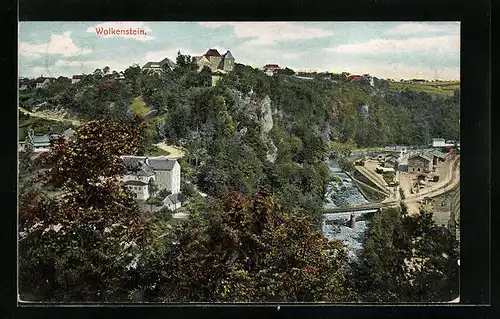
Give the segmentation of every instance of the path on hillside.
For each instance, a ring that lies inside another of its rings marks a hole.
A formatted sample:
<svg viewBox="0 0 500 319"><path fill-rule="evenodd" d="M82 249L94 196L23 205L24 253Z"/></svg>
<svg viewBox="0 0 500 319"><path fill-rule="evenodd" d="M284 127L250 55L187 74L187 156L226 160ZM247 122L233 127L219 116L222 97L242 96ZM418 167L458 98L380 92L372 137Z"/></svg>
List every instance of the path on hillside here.
<svg viewBox="0 0 500 319"><path fill-rule="evenodd" d="M185 155L185 151L183 148L171 145L167 145L166 143L162 142L155 144L155 146L170 153L171 154L166 157L175 158L181 158Z"/></svg>
<svg viewBox="0 0 500 319"><path fill-rule="evenodd" d="M52 116L45 113L39 112L31 112L19 106L19 110L24 113L34 117L42 118L43 119L61 122L69 122L74 125L77 126L81 125L82 123L78 120L67 119L59 117Z"/></svg>

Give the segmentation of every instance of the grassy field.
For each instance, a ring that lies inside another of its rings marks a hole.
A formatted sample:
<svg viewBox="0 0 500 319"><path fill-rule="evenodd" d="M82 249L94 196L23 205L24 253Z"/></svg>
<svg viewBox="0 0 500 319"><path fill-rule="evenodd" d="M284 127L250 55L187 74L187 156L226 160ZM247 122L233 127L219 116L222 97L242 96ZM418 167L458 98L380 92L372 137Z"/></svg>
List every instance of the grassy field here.
<svg viewBox="0 0 500 319"><path fill-rule="evenodd" d="M439 81L437 82L411 83L395 82L390 82L389 87L394 90L402 90L406 88L412 91L419 92L424 92L432 94L441 94L450 95L450 96L454 94L454 90L460 88L460 81Z"/></svg>
<svg viewBox="0 0 500 319"><path fill-rule="evenodd" d="M145 104L145 103L142 98L142 96L141 96L134 98L131 105L131 109L140 116L143 116L152 110Z"/></svg>

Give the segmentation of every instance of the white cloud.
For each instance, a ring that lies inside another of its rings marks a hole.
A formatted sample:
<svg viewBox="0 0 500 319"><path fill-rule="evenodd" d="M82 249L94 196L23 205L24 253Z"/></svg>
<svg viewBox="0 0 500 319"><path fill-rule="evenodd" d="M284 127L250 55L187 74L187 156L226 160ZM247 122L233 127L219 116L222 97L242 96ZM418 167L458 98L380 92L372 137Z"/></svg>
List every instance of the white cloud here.
<svg viewBox="0 0 500 319"><path fill-rule="evenodd" d="M354 54L372 54L395 53L419 53L424 52L440 54L445 53L460 53L460 37L455 35L451 36L442 36L419 38L399 39L395 40L381 39L376 39L361 43L349 44L343 44L333 48L327 48L326 51L331 52Z"/></svg>
<svg viewBox="0 0 500 319"><path fill-rule="evenodd" d="M430 33L454 33L458 34L460 30L460 22L452 22L438 25L429 23L413 22L405 22L387 31L388 34L401 35L421 34Z"/></svg>
<svg viewBox="0 0 500 319"><path fill-rule="evenodd" d="M60 54L66 57L77 56L84 55L92 53L91 49L77 47L72 41L70 32L66 32L62 34L52 34L48 42L44 44L34 44L23 42L19 42L19 54L23 56L34 57L38 57L44 54Z"/></svg>
<svg viewBox="0 0 500 319"><path fill-rule="evenodd" d="M133 39L141 41L149 41L155 38L147 34L153 31L143 22L106 22L87 28L87 32L90 32L96 35L97 37L108 38L116 37ZM132 34L135 32L137 34Z"/></svg>
<svg viewBox="0 0 500 319"><path fill-rule="evenodd" d="M93 73L95 69L99 68L102 69L106 66L109 66L111 70L122 71L135 63L132 60L128 61L106 60L71 61L67 60L58 60L55 64L48 67L42 67L38 66L32 67L21 68L19 72L21 76L32 77L32 78L41 76L40 75L57 77L62 76L70 77L75 74L80 74L84 73L88 74Z"/></svg>
<svg viewBox="0 0 500 319"><path fill-rule="evenodd" d="M319 28L312 27L300 26L290 22L200 22L200 24L208 28L217 28L228 25L233 27L233 35L239 38L255 38L244 43L248 45L266 45L275 43L277 41L289 41L293 40L317 38L327 37L333 35L333 32Z"/></svg>
<svg viewBox="0 0 500 319"><path fill-rule="evenodd" d="M175 62L177 55L179 51L184 55L199 56L206 52L195 52L191 49L183 47L177 48L171 48L163 50L153 51L148 51L145 55L143 61L144 63L149 62L158 62L162 60L167 57ZM216 47L221 53L226 52Z"/></svg>
<svg viewBox="0 0 500 319"><path fill-rule="evenodd" d="M122 71L135 63L132 61L104 60L73 61L63 60L59 60L54 64L53 68L56 69L66 70L70 70L73 72L64 72L67 74L77 72L74 74L87 73L93 73L96 68L102 69L107 66L110 67L111 70Z"/></svg>

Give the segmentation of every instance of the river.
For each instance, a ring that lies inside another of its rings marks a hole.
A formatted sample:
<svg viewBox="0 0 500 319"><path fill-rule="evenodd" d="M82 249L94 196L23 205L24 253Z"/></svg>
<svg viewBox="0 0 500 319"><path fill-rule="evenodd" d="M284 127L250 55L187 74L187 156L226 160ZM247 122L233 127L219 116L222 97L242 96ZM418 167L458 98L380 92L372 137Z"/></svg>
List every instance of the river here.
<svg viewBox="0 0 500 319"><path fill-rule="evenodd" d="M363 242L362 238L369 225L373 211L368 210L353 213L349 212L335 213L329 213L324 215L323 228L323 234L329 239L338 239L343 240L348 247L348 253L350 260L356 261L361 251ZM325 200L324 207L339 207L364 204L369 202L349 176L341 170L336 160L329 160L328 165L330 173L338 177L339 181L334 181L328 186ZM356 220L353 229L350 222L351 213Z"/></svg>

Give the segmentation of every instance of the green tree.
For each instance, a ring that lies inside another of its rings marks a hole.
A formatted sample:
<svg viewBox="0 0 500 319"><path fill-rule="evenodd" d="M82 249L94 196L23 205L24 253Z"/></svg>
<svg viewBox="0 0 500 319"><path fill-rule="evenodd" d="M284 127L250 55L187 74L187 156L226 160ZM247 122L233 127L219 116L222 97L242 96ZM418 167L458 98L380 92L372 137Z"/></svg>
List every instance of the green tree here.
<svg viewBox="0 0 500 319"><path fill-rule="evenodd" d="M435 224L431 213L423 211L417 216L402 217L398 210L392 209L374 216L371 227L366 239L360 265L355 274L358 291L362 300L373 302L431 302L450 301L458 296L458 268L459 248L453 232L446 228Z"/></svg>

